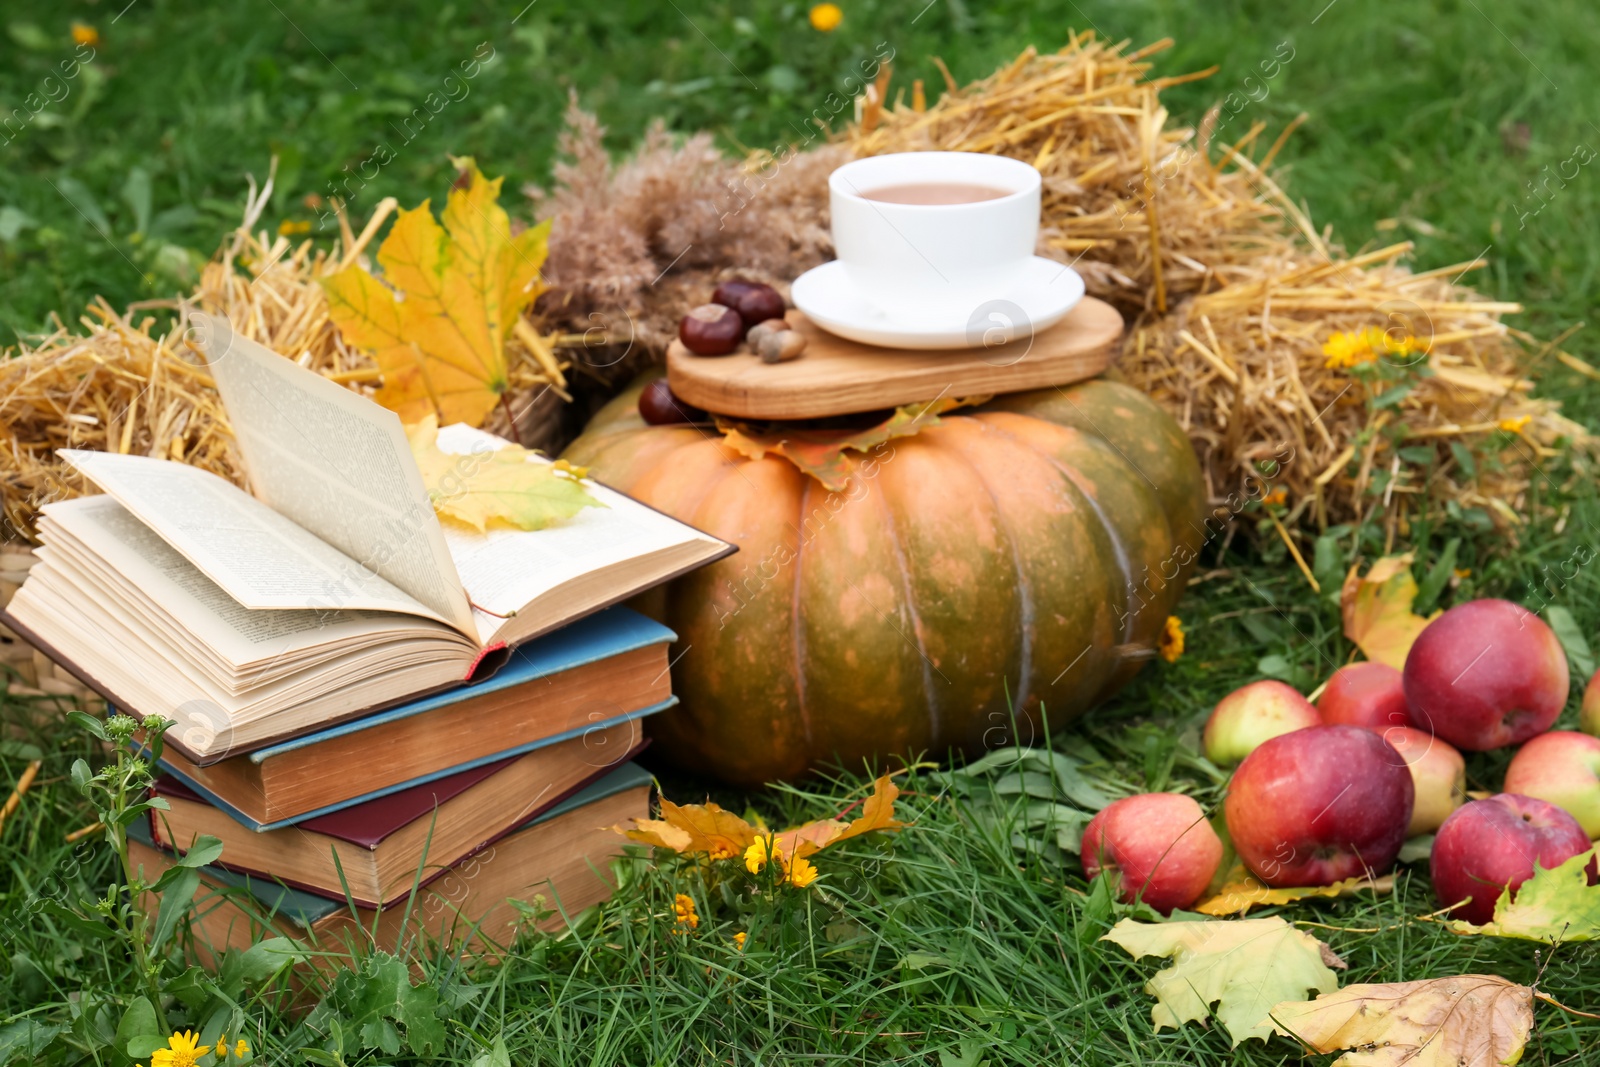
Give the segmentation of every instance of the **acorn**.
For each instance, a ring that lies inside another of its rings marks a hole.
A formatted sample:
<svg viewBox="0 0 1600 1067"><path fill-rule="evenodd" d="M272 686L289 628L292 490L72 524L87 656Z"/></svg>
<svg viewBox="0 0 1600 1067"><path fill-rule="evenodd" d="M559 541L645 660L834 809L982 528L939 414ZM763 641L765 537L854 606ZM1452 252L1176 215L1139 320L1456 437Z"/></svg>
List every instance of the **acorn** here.
<svg viewBox="0 0 1600 1067"><path fill-rule="evenodd" d="M774 289L766 284L740 279L732 279L719 285L713 295L713 302L734 308L739 313L747 331L766 320L784 317L785 305L782 296Z"/></svg>
<svg viewBox="0 0 1600 1067"><path fill-rule="evenodd" d="M774 364L798 358L803 352L807 344L806 338L796 330L766 331L754 347L764 363Z"/></svg>
<svg viewBox="0 0 1600 1067"><path fill-rule="evenodd" d="M735 309L718 303L710 303L693 308L680 322L679 338L690 351L698 355L716 356L729 354L737 348L745 331L743 319Z"/></svg>

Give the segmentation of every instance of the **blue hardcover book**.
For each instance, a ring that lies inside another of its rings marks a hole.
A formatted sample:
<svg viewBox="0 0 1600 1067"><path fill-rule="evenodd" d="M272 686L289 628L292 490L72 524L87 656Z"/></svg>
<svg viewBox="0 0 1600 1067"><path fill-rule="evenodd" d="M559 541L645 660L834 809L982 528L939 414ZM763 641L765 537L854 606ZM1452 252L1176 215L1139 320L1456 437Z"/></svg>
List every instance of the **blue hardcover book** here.
<svg viewBox="0 0 1600 1067"><path fill-rule="evenodd" d="M676 638L671 629L618 605L517 648L500 672L473 686L456 688L208 765L194 763L169 747L162 755L162 768L252 830L278 829L490 763L537 752L549 762L552 774L570 765L604 766L631 750L642 736L641 718L673 707L667 646Z"/></svg>
<svg viewBox="0 0 1600 1067"><path fill-rule="evenodd" d="M612 828L631 818L648 816L651 775L628 761L484 848L443 869L425 873L414 895L409 893L380 911L342 898L293 888L266 876L245 874L212 865L201 869L203 879L214 887L247 892L257 914L290 936L309 937L331 949L345 926L365 944L368 931L392 948L399 938L417 934L453 944L475 930L478 938L502 941L522 914L509 901L531 902L540 895L548 908L570 916L610 894L604 875L607 860L619 854L626 839ZM228 899L203 893L196 901L195 934L202 950L249 946L256 925ZM141 819L129 827L130 856L150 880L173 862L172 854L154 846L147 826ZM400 923L408 916L412 925L407 930Z"/></svg>

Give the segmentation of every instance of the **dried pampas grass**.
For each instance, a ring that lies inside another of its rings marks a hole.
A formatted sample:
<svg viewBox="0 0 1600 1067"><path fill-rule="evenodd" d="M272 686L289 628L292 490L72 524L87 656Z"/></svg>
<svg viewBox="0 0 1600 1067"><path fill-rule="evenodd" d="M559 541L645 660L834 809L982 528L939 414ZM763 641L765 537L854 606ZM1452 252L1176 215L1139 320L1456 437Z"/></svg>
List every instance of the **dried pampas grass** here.
<svg viewBox="0 0 1600 1067"><path fill-rule="evenodd" d="M759 152L737 161L726 158L704 132L679 140L658 123L650 128L636 152L614 165L603 146L604 128L573 100L569 106L552 189L526 188L540 218L554 219L545 276L554 288L540 300L539 310L576 331L599 328L614 342L636 341L637 357L625 365L628 372L666 349L686 308L708 301L717 282L733 275L768 282L785 291L794 277L832 257L826 190L827 174L850 156L843 146L823 145L813 151ZM576 366L584 370L586 362L580 354Z"/></svg>

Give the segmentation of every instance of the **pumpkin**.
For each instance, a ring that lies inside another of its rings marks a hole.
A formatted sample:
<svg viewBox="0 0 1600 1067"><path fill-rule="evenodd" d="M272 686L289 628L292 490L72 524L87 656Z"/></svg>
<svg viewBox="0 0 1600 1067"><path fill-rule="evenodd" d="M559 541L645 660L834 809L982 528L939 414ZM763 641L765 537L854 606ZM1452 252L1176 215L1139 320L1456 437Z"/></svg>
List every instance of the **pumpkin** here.
<svg viewBox="0 0 1600 1067"><path fill-rule="evenodd" d="M564 455L606 483L705 531L736 543L740 551L650 594L638 605L677 631L672 683L682 707L651 721L655 742L672 760L742 785L793 778L836 760L849 767L895 755L973 751L1039 735L1043 710L1058 724L1081 714L1125 684L1152 654L1204 536L1201 470L1183 430L1148 398L1121 384L1098 379L1072 387L1005 396L850 456L848 481L833 492L781 454L750 458L710 425L647 426L636 411L643 380L608 403Z"/></svg>

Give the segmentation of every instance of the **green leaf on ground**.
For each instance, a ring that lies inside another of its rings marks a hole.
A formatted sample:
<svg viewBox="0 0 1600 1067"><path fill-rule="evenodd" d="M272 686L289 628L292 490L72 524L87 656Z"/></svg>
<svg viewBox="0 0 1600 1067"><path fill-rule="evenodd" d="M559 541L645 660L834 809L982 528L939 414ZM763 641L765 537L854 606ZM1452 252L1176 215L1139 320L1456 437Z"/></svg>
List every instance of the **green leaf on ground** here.
<svg viewBox="0 0 1600 1067"><path fill-rule="evenodd" d="M1141 923L1127 918L1117 923L1105 937L1137 958L1153 954L1173 961L1146 984L1145 991L1158 999L1151 1016L1157 1030L1207 1018L1213 1013L1228 1032L1235 1047L1251 1036L1265 1040L1275 1031L1270 1015L1274 1005L1302 998L1309 988L1326 994L1338 989L1338 980L1327 961L1337 959L1324 944L1276 917L1262 919L1208 922Z"/></svg>
<svg viewBox="0 0 1600 1067"><path fill-rule="evenodd" d="M1545 617L1565 651L1572 669L1580 678L1586 680L1595 673L1594 656L1579 624L1569 610L1558 605L1546 608Z"/></svg>

